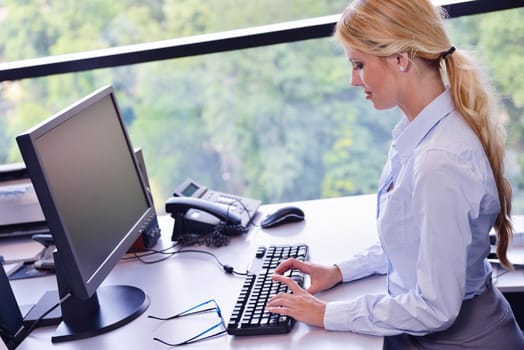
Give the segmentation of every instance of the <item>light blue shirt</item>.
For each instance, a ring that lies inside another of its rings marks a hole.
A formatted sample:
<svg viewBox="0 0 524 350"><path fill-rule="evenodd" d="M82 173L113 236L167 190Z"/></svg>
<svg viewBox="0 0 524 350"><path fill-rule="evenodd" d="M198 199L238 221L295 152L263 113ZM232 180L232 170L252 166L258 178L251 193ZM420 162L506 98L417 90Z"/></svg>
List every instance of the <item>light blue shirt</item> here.
<svg viewBox="0 0 524 350"><path fill-rule="evenodd" d="M383 294L363 295L353 300L327 303L324 320L325 329L350 331L384 336L405 333L421 335L448 328L458 315L462 302L483 292L491 277L491 268L486 259L490 249L489 233L500 210L496 186L491 168L478 138L455 109L448 89L432 102L411 122L404 117L392 131L393 139L380 181L377 205L377 227L380 243L336 266L342 271L344 283L374 274L387 274L387 292Z"/></svg>

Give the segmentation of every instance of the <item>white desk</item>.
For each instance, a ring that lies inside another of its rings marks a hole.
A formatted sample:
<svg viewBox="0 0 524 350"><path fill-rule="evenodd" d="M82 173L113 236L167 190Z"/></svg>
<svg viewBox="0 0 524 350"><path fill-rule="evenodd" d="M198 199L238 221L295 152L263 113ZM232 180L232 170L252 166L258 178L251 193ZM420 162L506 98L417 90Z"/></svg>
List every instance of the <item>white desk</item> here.
<svg viewBox="0 0 524 350"><path fill-rule="evenodd" d="M191 336L185 328L189 321L183 319L162 322L147 318L149 314L160 316L172 315L198 303L212 298L216 299L224 314L224 318L227 322L243 282L242 278L224 273L211 257L203 254L191 254L187 253L174 256L160 264L146 265L137 261L121 262L104 283L109 284L131 284L142 288L151 298L151 304L144 314L137 319L119 329L93 338L65 343L52 344L50 340L54 327L38 328L20 345L18 349L166 349L170 348L152 340L154 336L171 341L175 335ZM225 247L210 249L223 263L233 266L236 271L245 271L254 256L256 248L260 245L306 242L310 247L310 261L329 264L339 261L347 256L368 246L376 240L375 219L375 195L339 198L292 203L304 209L306 221L268 230L255 227L247 234L232 240L231 244ZM187 349L262 349L267 350L316 349L364 349L369 350L382 348L382 338L346 332L331 332L297 322L291 333L285 335L236 337L226 335L207 341L190 345ZM343 284L318 296L325 300L342 300L365 293L384 290L385 277L378 276L349 284ZM46 290L56 289L55 277L44 277L11 282L19 304L34 304ZM169 246L173 221L169 216L159 218L163 236L158 246ZM29 251L27 244L4 245L0 241L0 254L18 254L17 249ZM262 206L257 221L283 204ZM498 278L498 283L515 283L509 280L510 273Z"/></svg>
<svg viewBox="0 0 524 350"><path fill-rule="evenodd" d="M151 304L144 314L130 323L116 330L90 339L54 344L50 340L54 327L38 328L20 345L19 349L167 349L168 347L153 340L154 335L167 340L185 332L186 319L161 322L148 318L147 314L160 315L171 315L210 298L216 299L223 312L227 323L244 279L224 273L211 257L201 254L186 254L175 255L164 262L148 266L137 261L121 262L104 283L109 284L131 284L142 288L151 298ZM233 266L237 271L245 271L254 256L256 248L260 245L293 242L304 242L310 245L310 260L323 263L333 263L353 252L358 251L374 241L374 195L292 203L301 207L305 211L306 221L268 230L255 227L247 234L236 238L226 247L208 249L214 252L223 263ZM190 345L191 349L273 349L277 350L326 348L333 349L381 349L383 339L346 332L330 332L297 322L291 333L285 335L236 337L226 335L207 341ZM47 290L57 289L54 277L42 277L11 282L19 304L33 304ZM348 285L343 285L321 295L326 300L345 298L367 291L382 289L384 280L380 277ZM17 243L7 244L0 242L0 254L10 256L32 256L38 248L38 244L31 250L31 243ZM167 216L160 218L162 233L161 246L169 246L173 220ZM276 209L277 205L262 206L257 221Z"/></svg>

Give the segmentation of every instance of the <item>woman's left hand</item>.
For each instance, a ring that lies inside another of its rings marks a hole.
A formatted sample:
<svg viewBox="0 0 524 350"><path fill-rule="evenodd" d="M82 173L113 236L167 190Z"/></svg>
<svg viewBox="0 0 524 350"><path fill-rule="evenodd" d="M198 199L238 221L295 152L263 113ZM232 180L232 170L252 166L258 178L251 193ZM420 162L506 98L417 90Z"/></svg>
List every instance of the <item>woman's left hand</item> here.
<svg viewBox="0 0 524 350"><path fill-rule="evenodd" d="M326 303L313 296L302 288L294 281L290 278L276 274L272 276L273 280L284 283L290 288L293 293L282 293L277 295L270 299L266 307L267 311L274 313L290 316L296 320L319 327L323 327L324 325L323 321L326 307Z"/></svg>

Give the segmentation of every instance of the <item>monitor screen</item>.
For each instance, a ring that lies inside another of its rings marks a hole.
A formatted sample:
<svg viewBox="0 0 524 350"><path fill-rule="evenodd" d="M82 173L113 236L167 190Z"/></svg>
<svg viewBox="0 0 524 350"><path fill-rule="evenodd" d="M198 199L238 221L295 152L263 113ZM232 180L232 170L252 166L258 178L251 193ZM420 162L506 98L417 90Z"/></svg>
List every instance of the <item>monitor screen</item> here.
<svg viewBox="0 0 524 350"><path fill-rule="evenodd" d="M68 296L73 299L71 311L67 310L68 300L62 304L62 313L65 322L76 319L82 311L78 304L85 304L87 314L90 308L100 308L99 286L156 215L135 157L132 146L118 108L113 88L109 86L95 92L16 138L57 249L55 260L59 293L61 298Z"/></svg>

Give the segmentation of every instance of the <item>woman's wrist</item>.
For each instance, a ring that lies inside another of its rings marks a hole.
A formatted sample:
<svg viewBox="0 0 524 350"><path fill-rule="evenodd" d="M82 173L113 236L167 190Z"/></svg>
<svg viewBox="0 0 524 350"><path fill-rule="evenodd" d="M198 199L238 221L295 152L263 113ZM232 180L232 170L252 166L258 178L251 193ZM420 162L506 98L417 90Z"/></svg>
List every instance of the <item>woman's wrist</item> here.
<svg viewBox="0 0 524 350"><path fill-rule="evenodd" d="M334 283L333 285L336 285L343 282L343 275L338 265L334 264L333 266L333 270L332 274Z"/></svg>

